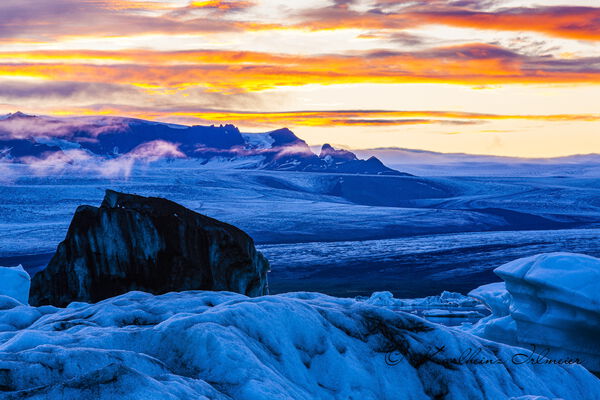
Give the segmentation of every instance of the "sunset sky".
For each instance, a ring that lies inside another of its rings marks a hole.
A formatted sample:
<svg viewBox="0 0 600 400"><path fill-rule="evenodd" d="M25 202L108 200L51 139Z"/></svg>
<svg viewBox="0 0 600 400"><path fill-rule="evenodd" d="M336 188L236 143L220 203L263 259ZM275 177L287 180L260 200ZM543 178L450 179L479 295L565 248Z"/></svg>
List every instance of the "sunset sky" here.
<svg viewBox="0 0 600 400"><path fill-rule="evenodd" d="M189 124L235 123L245 132L259 132L287 126L313 146L327 142L349 148L398 147L446 152L541 157L600 152L600 0L293 0L204 1L174 0L135 1L119 0L3 0L0 4L0 114L17 111L50 115L118 115Z"/></svg>

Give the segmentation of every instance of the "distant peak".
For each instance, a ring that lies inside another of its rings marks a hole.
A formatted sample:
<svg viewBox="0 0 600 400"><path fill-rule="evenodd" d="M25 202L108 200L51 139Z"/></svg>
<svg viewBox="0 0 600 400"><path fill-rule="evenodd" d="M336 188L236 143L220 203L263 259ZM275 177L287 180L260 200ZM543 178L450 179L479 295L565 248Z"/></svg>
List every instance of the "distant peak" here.
<svg viewBox="0 0 600 400"><path fill-rule="evenodd" d="M375 156L371 156L365 161L368 163L373 165L384 166L383 162L376 157Z"/></svg>
<svg viewBox="0 0 600 400"><path fill-rule="evenodd" d="M283 128L268 132L269 136L274 140L273 147L285 146L294 145L299 145L308 149L308 145L301 139L293 133L290 129L286 128Z"/></svg>
<svg viewBox="0 0 600 400"><path fill-rule="evenodd" d="M289 128L285 127L284 128L280 128L272 131L268 133L282 133L293 134L293 133Z"/></svg>
<svg viewBox="0 0 600 400"><path fill-rule="evenodd" d="M21 119L25 119L36 118L36 116L32 115L26 114L20 111L16 111L18 112L8 114L8 115L1 119L8 120Z"/></svg>
<svg viewBox="0 0 600 400"><path fill-rule="evenodd" d="M347 161L358 160L357 156L353 153L347 150L341 149L336 149L326 142L322 147L319 157L322 158L329 156L334 159Z"/></svg>

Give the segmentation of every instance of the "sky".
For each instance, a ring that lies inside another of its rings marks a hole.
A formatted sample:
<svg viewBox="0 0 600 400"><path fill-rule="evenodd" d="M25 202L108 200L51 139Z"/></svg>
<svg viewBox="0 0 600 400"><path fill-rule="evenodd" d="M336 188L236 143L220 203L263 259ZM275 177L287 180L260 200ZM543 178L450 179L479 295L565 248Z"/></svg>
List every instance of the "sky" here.
<svg viewBox="0 0 600 400"><path fill-rule="evenodd" d="M200 125L234 123L244 132L262 132L287 126L311 145L326 143L357 149L390 147L522 157L550 157L600 152L600 0L222 0L195 1L183 0L3 0L0 4L0 113L21 112L48 115L114 115Z"/></svg>

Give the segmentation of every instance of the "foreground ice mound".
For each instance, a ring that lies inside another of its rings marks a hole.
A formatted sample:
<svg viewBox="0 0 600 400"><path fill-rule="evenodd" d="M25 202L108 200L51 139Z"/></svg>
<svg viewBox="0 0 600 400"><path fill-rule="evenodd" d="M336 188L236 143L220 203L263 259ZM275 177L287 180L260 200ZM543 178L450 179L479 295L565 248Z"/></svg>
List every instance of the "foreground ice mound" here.
<svg viewBox="0 0 600 400"><path fill-rule="evenodd" d="M284 399L302 400L327 399L485 399L534 398L595 399L600 390L600 381L578 365L567 366L515 364L511 361L519 349L483 340L469 334L430 323L416 316L350 299L341 299L319 294L300 293L254 298L227 292L182 292L156 296L140 292L131 292L96 304L75 303L63 310L48 306L37 308L6 304L0 312L0 396L4 399L223 399L261 400ZM495 363L481 365L477 361L488 359Z"/></svg>
<svg viewBox="0 0 600 400"><path fill-rule="evenodd" d="M21 265L14 267L0 267L0 296L8 296L18 301L23 304L28 304L30 285L30 275L25 271Z"/></svg>
<svg viewBox="0 0 600 400"><path fill-rule="evenodd" d="M588 369L600 372L600 259L583 255L567 253L549 253L521 259L506 264L493 271L506 282L482 286L469 294L480 299L489 305L493 313L490 317L485 318L473 327L472 332L488 339L530 348L534 345L540 351L549 351L550 358L579 358Z"/></svg>

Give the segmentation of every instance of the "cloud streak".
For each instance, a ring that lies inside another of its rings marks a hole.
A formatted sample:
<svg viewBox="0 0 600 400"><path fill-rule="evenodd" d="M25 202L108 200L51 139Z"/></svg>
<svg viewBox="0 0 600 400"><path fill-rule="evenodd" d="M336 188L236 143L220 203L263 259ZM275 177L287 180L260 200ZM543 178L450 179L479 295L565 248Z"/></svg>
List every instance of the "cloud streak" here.
<svg viewBox="0 0 600 400"><path fill-rule="evenodd" d="M528 56L494 45L482 43L469 44L414 51L375 50L343 55L298 56L253 52L218 51L214 50L175 52L133 51L125 52L47 52L36 55L45 62L0 62L0 77L11 78L15 77L62 81L130 85L146 89L180 89L197 86L206 88L208 92L236 93L260 91L283 86L301 86L309 84L390 83L416 83L423 82L469 84L520 83L600 83L600 57L568 58L562 59L549 56ZM1 53L0 59L13 58L14 53ZM85 63L72 62L78 57L85 59ZM119 60L106 64L106 60Z"/></svg>
<svg viewBox="0 0 600 400"><path fill-rule="evenodd" d="M167 1L162 2L115 0L54 0L50 2L34 0L5 0L0 3L0 13L2 20L0 27L0 40L25 39L50 42L59 39L69 37L118 36L157 34L200 34L220 32L238 32L246 30L260 30L278 28L270 24L265 24L249 21L223 19L208 15L197 16L188 12L194 9L217 10L222 13L226 11L238 11L249 7L251 3L239 1L226 1L192 2L189 6L175 7Z"/></svg>
<svg viewBox="0 0 600 400"><path fill-rule="evenodd" d="M72 82L48 81L32 83L33 82L9 81L0 82L0 98L9 101L41 100L45 102L60 100L87 101L100 98L107 99L115 99L135 95L138 90L127 85L118 85L107 83Z"/></svg>
<svg viewBox="0 0 600 400"><path fill-rule="evenodd" d="M470 1L455 2L454 1L404 1L379 2L365 11L357 11L350 8L333 6L306 11L300 15L303 19L302 25L309 29L317 30L361 29L400 30L428 25L439 25L486 30L509 31L521 32L528 31L566 39L587 40L595 41L600 39L600 7L553 6L499 8L485 11L485 6L494 6L496 2ZM398 10L390 11L389 6L403 6Z"/></svg>
<svg viewBox="0 0 600 400"><path fill-rule="evenodd" d="M193 124L210 124L233 123L243 127L253 127L268 128L285 126L300 127L378 126L429 125L433 124L448 125L461 125L478 124L496 121L535 121L547 123L574 122L600 122L600 114L502 114L428 110L308 110L273 112L260 112L225 110L197 109L189 106L175 106L171 108L159 108L151 110L143 107L120 105L105 105L84 109L60 110L61 114L73 113L78 115L85 114L93 115L107 110L112 114L121 114L141 118L148 118L166 121L178 120ZM51 129L56 132L70 132L75 120L77 125L101 134L103 129L108 130L122 126L123 120L110 117L91 117L58 119L55 121L65 121L61 129ZM16 135L26 132L43 134L47 131L34 128L17 130Z"/></svg>
<svg viewBox="0 0 600 400"><path fill-rule="evenodd" d="M241 11L255 6L255 2L245 1L237 1L215 0L204 0L202 1L193 1L189 4L188 8L195 9L207 9L225 11Z"/></svg>
<svg viewBox="0 0 600 400"><path fill-rule="evenodd" d="M593 122L600 121L600 114L564 114L542 115L510 115L445 111L406 111L384 110L352 110L273 112L274 113L260 112L199 111L173 111L164 115L193 117L203 121L222 122L228 122L232 121L243 126L323 126L391 126L437 124L462 125L505 120L521 120L551 122Z"/></svg>
<svg viewBox="0 0 600 400"><path fill-rule="evenodd" d="M484 12L461 9L449 9L437 11L420 11L408 14L409 17L413 17L422 23L437 24L485 30L494 30L522 32L527 31L540 33L551 36L569 39L600 41L600 7L582 7L556 6L554 7L520 8L508 8L493 12Z"/></svg>
<svg viewBox="0 0 600 400"><path fill-rule="evenodd" d="M167 1L160 2L111 0L54 0L50 2L42 2L35 0L5 0L0 5L0 12L3 22L0 28L0 40L25 39L49 41L65 37L142 35L153 34L201 34L221 32L244 32L271 30L333 30L352 29L401 31L410 28L418 28L432 24L475 29L520 32L527 31L567 39L600 41L600 7L562 6L513 7L498 8L496 1L458 1L444 0L396 1L336 1L330 6L314 8L280 14L279 23L257 20L256 16L243 14L255 7L257 2L238 0L216 0L192 1L185 5L176 6ZM237 18L228 18L229 14L235 14ZM354 3L364 6L357 9Z"/></svg>

